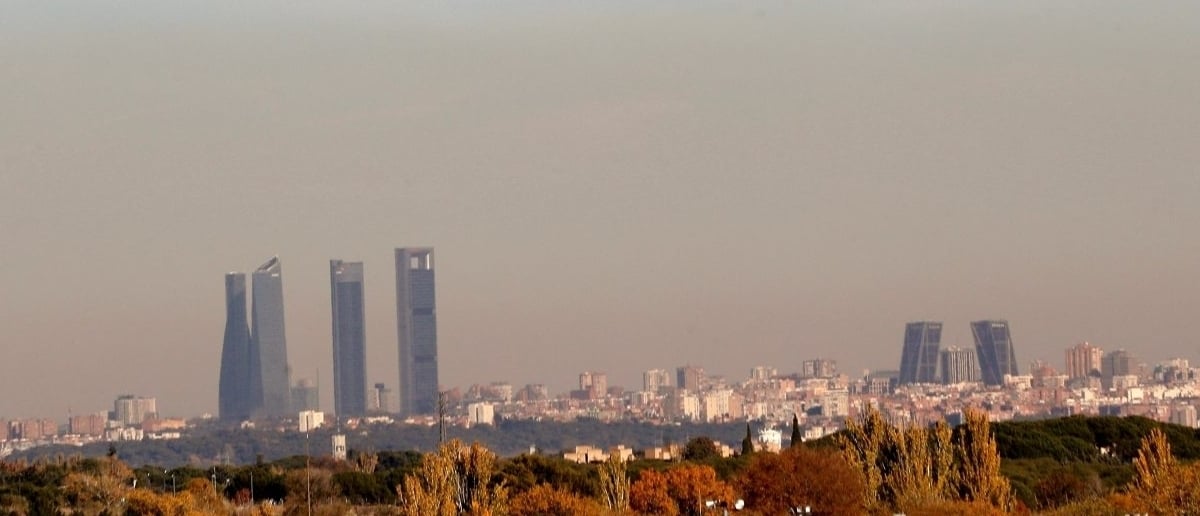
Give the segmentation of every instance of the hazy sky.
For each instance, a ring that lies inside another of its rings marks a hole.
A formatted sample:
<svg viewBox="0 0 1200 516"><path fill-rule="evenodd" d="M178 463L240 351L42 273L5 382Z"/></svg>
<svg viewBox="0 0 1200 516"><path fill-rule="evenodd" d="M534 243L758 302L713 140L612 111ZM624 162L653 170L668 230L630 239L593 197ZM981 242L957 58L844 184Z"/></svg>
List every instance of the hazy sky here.
<svg viewBox="0 0 1200 516"><path fill-rule="evenodd" d="M120 392L156 396L166 416L215 411L224 311L222 274L250 270L277 253L283 262L290 360L295 378L321 376L325 409L332 408L328 259L365 261L369 380L396 384L393 247L436 247L441 381L447 387L501 380L569 388L582 370L607 371L612 384L639 387L641 370L692 363L739 380L760 363L795 372L804 358L835 357L843 371L897 367L904 322L928 318L946 322L944 345L970 345L969 320L1010 319L1021 367L1040 357L1061 368L1063 349L1083 339L1154 361L1176 356L1200 360L1195 321L1200 312L1200 3L1163 1L665 2L317 2L0 2L0 418L106 410Z"/></svg>

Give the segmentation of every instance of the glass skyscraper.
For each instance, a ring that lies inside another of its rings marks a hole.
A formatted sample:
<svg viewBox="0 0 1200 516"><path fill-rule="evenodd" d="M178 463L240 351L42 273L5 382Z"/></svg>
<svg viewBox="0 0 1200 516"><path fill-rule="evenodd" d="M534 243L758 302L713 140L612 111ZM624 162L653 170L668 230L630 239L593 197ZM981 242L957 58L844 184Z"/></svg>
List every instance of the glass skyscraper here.
<svg viewBox="0 0 1200 516"><path fill-rule="evenodd" d="M281 262L276 255L253 272L252 295L252 342L253 352L252 358L255 362L257 381L252 383L252 388L258 391L257 398L261 400L261 415L272 417L290 415L290 388L285 327Z"/></svg>
<svg viewBox="0 0 1200 516"><path fill-rule="evenodd" d="M1003 320L983 320L971 322L976 348L976 357L980 370L983 382L987 385L994 386L1002 385L1004 375L1018 375L1019 373L1008 322Z"/></svg>
<svg viewBox="0 0 1200 516"><path fill-rule="evenodd" d="M341 260L331 260L330 264L334 390L334 410L337 417L360 416L366 414L365 325L363 278L363 266L361 262L345 262Z"/></svg>
<svg viewBox="0 0 1200 516"><path fill-rule="evenodd" d="M899 384L926 383L938 383L940 379L937 375L942 327L942 322L921 321L908 323L906 327L900 367Z"/></svg>
<svg viewBox="0 0 1200 516"><path fill-rule="evenodd" d="M251 319L247 321L246 275L237 271L226 274L226 324L222 355L219 389L219 413L221 420L240 421L261 417L278 417L290 414L290 395L283 301L281 264L278 257L273 257L254 272L250 305Z"/></svg>
<svg viewBox="0 0 1200 516"><path fill-rule="evenodd" d="M251 418L259 403L254 394L252 370L255 362L247 319L246 286L246 277L244 273L232 272L225 275L226 306L227 312L221 359L219 386L219 418L228 421L241 421Z"/></svg>
<svg viewBox="0 0 1200 516"><path fill-rule="evenodd" d="M438 380L436 307L435 292L435 274L432 248L396 248L395 252L399 372L399 409L401 415L432 414L437 410L439 385Z"/></svg>

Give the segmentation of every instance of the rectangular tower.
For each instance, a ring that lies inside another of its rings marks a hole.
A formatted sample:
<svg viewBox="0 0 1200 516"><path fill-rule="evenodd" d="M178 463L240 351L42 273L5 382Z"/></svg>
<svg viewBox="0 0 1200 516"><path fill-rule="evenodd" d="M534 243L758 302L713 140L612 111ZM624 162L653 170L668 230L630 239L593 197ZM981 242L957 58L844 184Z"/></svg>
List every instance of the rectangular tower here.
<svg viewBox="0 0 1200 516"><path fill-rule="evenodd" d="M954 384L977 381L977 365L974 351L969 349L961 349L957 347L950 347L940 352L941 362L941 380L943 384Z"/></svg>
<svg viewBox="0 0 1200 516"><path fill-rule="evenodd" d="M976 347L976 357L980 370L983 382L989 386L996 386L1003 385L1004 375L1018 375L1019 371L1008 322L1004 320L982 320L971 323L972 330Z"/></svg>
<svg viewBox="0 0 1200 516"><path fill-rule="evenodd" d="M435 413L438 405L438 378L435 279L433 247L395 249L399 375L398 393L400 414L404 416Z"/></svg>
<svg viewBox="0 0 1200 516"><path fill-rule="evenodd" d="M671 379L668 371L661 369L653 369L644 372L643 379L644 390L650 392L656 392L671 385Z"/></svg>
<svg viewBox="0 0 1200 516"><path fill-rule="evenodd" d="M258 353L257 365L260 384L256 386L260 391L262 415L272 417L290 416L290 385L285 328L281 263L276 255L253 272L252 293L252 327L251 332L252 346Z"/></svg>
<svg viewBox="0 0 1200 516"><path fill-rule="evenodd" d="M1084 342L1066 350L1066 371L1069 378L1073 380L1081 378L1085 378L1094 374L1099 375L1102 369L1102 364L1103 350L1086 342Z"/></svg>
<svg viewBox="0 0 1200 516"><path fill-rule="evenodd" d="M366 414L365 327L365 315L362 262L344 262L340 260L331 260L330 265L332 320L332 335L334 366L334 410L337 417L360 416Z"/></svg>
<svg viewBox="0 0 1200 516"><path fill-rule="evenodd" d="M907 323L905 333L900 368L899 384L926 383L938 383L937 371L942 327L942 322L922 321Z"/></svg>

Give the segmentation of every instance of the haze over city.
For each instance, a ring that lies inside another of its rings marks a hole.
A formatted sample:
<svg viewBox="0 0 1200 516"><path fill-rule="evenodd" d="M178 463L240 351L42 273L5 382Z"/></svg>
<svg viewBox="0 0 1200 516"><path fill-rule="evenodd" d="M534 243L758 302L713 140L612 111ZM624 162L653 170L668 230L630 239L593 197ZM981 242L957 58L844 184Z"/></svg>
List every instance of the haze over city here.
<svg viewBox="0 0 1200 516"><path fill-rule="evenodd" d="M844 372L897 368L906 321L944 320L943 345L970 346L973 319L1008 319L1020 367L1038 357L1060 366L1065 348L1084 340L1151 359L1198 358L1192 322L1200 302L1195 230L1200 222L1200 4L970 2L875 5L790 2L573 5L553 2L350 3L259 2L246 6L131 1L115 5L10 3L0 19L0 230L5 245L0 272L0 415L53 415L106 408L120 392L156 396L166 416L214 412L225 312L222 276L279 256L284 266L289 361L295 377L331 379L329 259L364 262L369 381L396 382L394 247L437 247L440 379L446 387L499 380L569 389L583 370L606 371L612 384L636 386L644 369L692 364L737 378L759 363L794 371L805 358L833 357Z"/></svg>

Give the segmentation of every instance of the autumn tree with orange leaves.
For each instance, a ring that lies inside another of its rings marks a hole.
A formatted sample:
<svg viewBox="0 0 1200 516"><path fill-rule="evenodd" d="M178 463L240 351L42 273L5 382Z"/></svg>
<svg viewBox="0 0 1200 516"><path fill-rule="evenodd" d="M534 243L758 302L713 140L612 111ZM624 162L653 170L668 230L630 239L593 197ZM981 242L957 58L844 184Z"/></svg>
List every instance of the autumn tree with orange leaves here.
<svg viewBox="0 0 1200 516"><path fill-rule="evenodd" d="M712 466L689 464L675 467L661 473L650 471L643 472L641 477L631 487L631 508L645 514L682 515L688 516L701 514L706 502L711 501L721 504L732 504L734 500L733 488L718 478Z"/></svg>
<svg viewBox="0 0 1200 516"><path fill-rule="evenodd" d="M762 514L787 514L795 507L809 507L821 514L842 515L862 514L862 480L840 454L826 450L817 450L801 445L776 454L772 453L757 453L737 480L736 485L747 506Z"/></svg>

